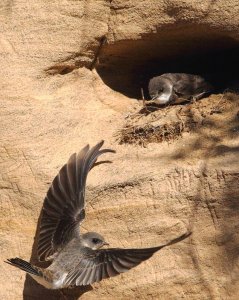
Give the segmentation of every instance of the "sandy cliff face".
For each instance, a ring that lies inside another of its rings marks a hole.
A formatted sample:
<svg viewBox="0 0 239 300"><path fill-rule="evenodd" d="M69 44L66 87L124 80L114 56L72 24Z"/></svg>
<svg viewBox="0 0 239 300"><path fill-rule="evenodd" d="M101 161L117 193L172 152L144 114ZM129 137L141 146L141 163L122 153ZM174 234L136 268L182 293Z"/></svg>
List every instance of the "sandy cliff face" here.
<svg viewBox="0 0 239 300"><path fill-rule="evenodd" d="M239 1L166 1L42 1L3 0L0 5L1 34L0 39L1 80L0 99L1 120L0 125L0 202L1 208L0 229L1 261L16 256L36 261L34 240L43 199L52 179L71 153L78 151L87 143L93 144L104 138L107 146L117 150L111 165L101 165L93 170L89 176L87 193L89 204L83 230L95 230L103 234L113 247L141 247L157 245L192 228L193 234L190 239L163 250L135 269L125 274L93 285L92 289L86 288L66 292L69 299L132 299L238 299L238 267L239 221L238 190L239 174L238 158L239 140L238 96L231 94L212 96L197 103L164 109L146 116L135 114L142 108L135 98L140 98L140 87L145 87L148 78L159 69L183 68L190 57L187 71L221 71L217 60L211 64L218 51L223 51L219 60L226 71L235 65L239 35ZM19 299L59 299L59 293L46 290L35 283L23 273L5 264L0 265L0 298L8 300ZM122 128L145 128L146 124L152 128L156 126L166 126L166 134L161 138L152 141L146 136L128 139L134 143L122 143ZM201 59L193 60L194 56Z"/></svg>

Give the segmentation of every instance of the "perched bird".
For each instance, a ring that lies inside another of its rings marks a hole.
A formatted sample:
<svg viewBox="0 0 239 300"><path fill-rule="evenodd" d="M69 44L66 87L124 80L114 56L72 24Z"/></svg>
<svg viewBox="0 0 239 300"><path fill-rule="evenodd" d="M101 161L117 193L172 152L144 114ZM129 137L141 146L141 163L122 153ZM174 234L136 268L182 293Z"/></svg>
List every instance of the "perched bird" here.
<svg viewBox="0 0 239 300"><path fill-rule="evenodd" d="M187 74L183 73L167 73L157 77L153 77L149 82L148 88L151 99L154 100L159 104L181 103L190 100L197 100L202 98L210 94L214 89L212 85L205 80L205 79L198 75Z"/></svg>
<svg viewBox="0 0 239 300"><path fill-rule="evenodd" d="M85 190L86 180L88 173L97 163L97 158L104 153L116 151L108 149L101 149L103 142L102 141L90 149L89 145L85 146L78 154L74 153L69 159L67 163L63 166L53 181L44 201L40 229L38 247L38 254L39 260L44 261L48 260L52 261L51 265L45 269L33 265L19 258L8 259L6 262L25 271L39 283L45 287L51 289L59 289L74 286L88 285L100 281L105 278L111 277L127 271L150 257L157 251L165 247L181 241L190 235L190 233L186 233L171 241L162 245L151 248L136 249L102 248L104 245L108 245L103 236L95 232L80 233L79 226L85 218Z"/></svg>

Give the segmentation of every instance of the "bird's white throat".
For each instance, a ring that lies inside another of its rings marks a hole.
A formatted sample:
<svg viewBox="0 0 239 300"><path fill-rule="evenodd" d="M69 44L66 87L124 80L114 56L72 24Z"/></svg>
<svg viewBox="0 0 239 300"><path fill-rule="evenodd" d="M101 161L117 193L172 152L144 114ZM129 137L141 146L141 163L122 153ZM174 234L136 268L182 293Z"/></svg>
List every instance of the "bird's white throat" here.
<svg viewBox="0 0 239 300"><path fill-rule="evenodd" d="M168 85L168 92L165 92L159 95L155 100L156 100L160 103L158 104L165 104L170 101L170 98L172 94L173 88L173 86L172 85Z"/></svg>

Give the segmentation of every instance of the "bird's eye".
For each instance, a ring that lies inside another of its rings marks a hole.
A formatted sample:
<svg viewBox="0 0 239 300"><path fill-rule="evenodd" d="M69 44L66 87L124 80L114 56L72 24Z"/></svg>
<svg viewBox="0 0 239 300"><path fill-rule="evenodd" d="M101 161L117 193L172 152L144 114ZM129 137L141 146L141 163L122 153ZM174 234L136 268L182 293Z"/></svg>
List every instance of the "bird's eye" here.
<svg viewBox="0 0 239 300"><path fill-rule="evenodd" d="M92 241L94 244L97 244L101 241L99 239L95 238L93 238Z"/></svg>
<svg viewBox="0 0 239 300"><path fill-rule="evenodd" d="M159 92L163 92L163 88L159 88L158 91Z"/></svg>

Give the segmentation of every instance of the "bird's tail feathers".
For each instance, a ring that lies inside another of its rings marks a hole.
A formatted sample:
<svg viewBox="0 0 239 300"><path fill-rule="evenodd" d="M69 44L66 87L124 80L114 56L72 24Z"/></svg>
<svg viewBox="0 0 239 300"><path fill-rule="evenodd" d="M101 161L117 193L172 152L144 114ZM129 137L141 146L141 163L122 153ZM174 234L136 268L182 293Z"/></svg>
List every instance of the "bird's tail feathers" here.
<svg viewBox="0 0 239 300"><path fill-rule="evenodd" d="M30 263L19 258L10 258L12 259L8 259L5 262L22 270L28 273L33 275L42 277L43 275L40 268L34 266L30 264Z"/></svg>

